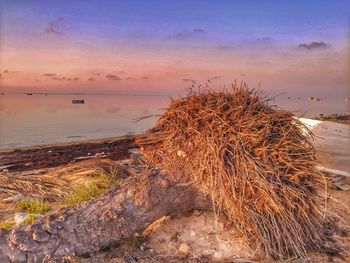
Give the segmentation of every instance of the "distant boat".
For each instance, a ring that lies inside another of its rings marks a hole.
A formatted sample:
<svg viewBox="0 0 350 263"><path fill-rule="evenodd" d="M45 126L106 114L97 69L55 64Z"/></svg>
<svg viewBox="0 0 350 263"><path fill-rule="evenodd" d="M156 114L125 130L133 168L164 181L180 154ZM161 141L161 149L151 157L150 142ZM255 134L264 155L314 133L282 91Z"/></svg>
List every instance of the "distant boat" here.
<svg viewBox="0 0 350 263"><path fill-rule="evenodd" d="M72 99L72 104L84 104L84 99L74 99L73 101Z"/></svg>
<svg viewBox="0 0 350 263"><path fill-rule="evenodd" d="M308 97L308 101L315 102L319 102L321 99L317 97Z"/></svg>
<svg viewBox="0 0 350 263"><path fill-rule="evenodd" d="M34 95L31 93L27 93L27 95Z"/></svg>

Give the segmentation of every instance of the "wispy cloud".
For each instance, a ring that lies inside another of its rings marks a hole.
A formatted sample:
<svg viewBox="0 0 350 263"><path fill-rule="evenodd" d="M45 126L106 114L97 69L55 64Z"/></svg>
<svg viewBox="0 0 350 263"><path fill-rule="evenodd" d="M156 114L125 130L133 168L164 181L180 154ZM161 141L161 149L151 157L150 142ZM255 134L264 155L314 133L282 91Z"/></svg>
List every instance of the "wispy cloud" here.
<svg viewBox="0 0 350 263"><path fill-rule="evenodd" d="M196 80L187 78L183 78L182 81L187 82L196 82Z"/></svg>
<svg viewBox="0 0 350 263"><path fill-rule="evenodd" d="M204 29L200 28L195 28L194 30L193 28L193 33L205 33L206 31Z"/></svg>
<svg viewBox="0 0 350 263"><path fill-rule="evenodd" d="M60 77L56 76L51 79L53 80L60 81L64 81L67 79L64 77Z"/></svg>
<svg viewBox="0 0 350 263"><path fill-rule="evenodd" d="M298 45L299 50L300 49L309 50L313 50L318 49L316 50L322 49L326 49L330 47L330 45L322 41L316 42L314 41L310 43L303 43Z"/></svg>
<svg viewBox="0 0 350 263"><path fill-rule="evenodd" d="M210 81L221 79L221 76L214 76L212 77L211 77L207 80Z"/></svg>
<svg viewBox="0 0 350 263"><path fill-rule="evenodd" d="M221 45L223 46L219 46L218 49L218 50L222 51L226 51L234 49L232 48L234 47L227 45Z"/></svg>
<svg viewBox="0 0 350 263"><path fill-rule="evenodd" d="M207 32L205 30L200 28L197 28L190 31L185 31L177 33L171 37L177 40L187 40L193 38L195 38L201 36Z"/></svg>
<svg viewBox="0 0 350 263"><path fill-rule="evenodd" d="M112 114L119 112L121 109L120 107L113 107L108 109L107 108L106 112Z"/></svg>
<svg viewBox="0 0 350 263"><path fill-rule="evenodd" d="M6 69L7 70L3 70L3 73L6 74L14 74L19 73L19 71L15 71L14 69L14 71Z"/></svg>
<svg viewBox="0 0 350 263"><path fill-rule="evenodd" d="M264 36L266 37L261 37L256 39L255 41L258 42L262 43L260 42L266 43L267 42L271 42L273 39L270 37Z"/></svg>
<svg viewBox="0 0 350 263"><path fill-rule="evenodd" d="M47 34L63 35L63 28L65 20L64 17L59 17L53 21L45 28L44 32Z"/></svg>
<svg viewBox="0 0 350 263"><path fill-rule="evenodd" d="M150 78L147 76L143 76L142 79L144 80L148 80Z"/></svg>
<svg viewBox="0 0 350 263"><path fill-rule="evenodd" d="M118 76L114 74L107 74L105 77L110 80L117 81L121 80L122 79Z"/></svg>
<svg viewBox="0 0 350 263"><path fill-rule="evenodd" d="M96 79L92 77L88 78L88 81L96 81Z"/></svg>
<svg viewBox="0 0 350 263"><path fill-rule="evenodd" d="M43 75L43 76L50 77L52 77L56 75L56 73L46 73L44 74Z"/></svg>

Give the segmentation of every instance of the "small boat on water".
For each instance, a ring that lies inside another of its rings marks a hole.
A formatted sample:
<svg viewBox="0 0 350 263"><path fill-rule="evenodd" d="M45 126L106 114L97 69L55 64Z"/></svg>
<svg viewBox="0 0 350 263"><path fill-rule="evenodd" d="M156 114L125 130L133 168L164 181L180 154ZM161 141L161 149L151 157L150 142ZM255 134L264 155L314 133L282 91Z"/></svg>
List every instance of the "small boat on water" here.
<svg viewBox="0 0 350 263"><path fill-rule="evenodd" d="M30 93L27 93L27 95L31 95L30 96L34 94Z"/></svg>
<svg viewBox="0 0 350 263"><path fill-rule="evenodd" d="M72 104L84 104L85 103L84 99L73 99L72 102Z"/></svg>

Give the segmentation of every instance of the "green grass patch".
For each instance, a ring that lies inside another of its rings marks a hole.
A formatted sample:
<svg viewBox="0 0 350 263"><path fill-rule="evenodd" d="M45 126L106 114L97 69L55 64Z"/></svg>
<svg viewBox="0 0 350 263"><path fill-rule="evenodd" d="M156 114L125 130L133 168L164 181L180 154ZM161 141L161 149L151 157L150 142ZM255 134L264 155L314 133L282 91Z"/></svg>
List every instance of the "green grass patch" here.
<svg viewBox="0 0 350 263"><path fill-rule="evenodd" d="M18 202L17 205L20 210L27 212L30 214L44 214L51 210L51 208L50 204L46 201L41 200L37 199L25 199Z"/></svg>
<svg viewBox="0 0 350 263"><path fill-rule="evenodd" d="M77 186L72 189L72 193L67 194L65 198L65 206L72 206L81 204L95 197L100 195L112 186L119 186L119 170L117 166L110 166L101 170L101 174L95 178L88 181L81 185Z"/></svg>
<svg viewBox="0 0 350 263"><path fill-rule="evenodd" d="M86 201L90 200L90 199L99 195L104 192L104 189L99 187L97 181L93 180L95 181L88 182L83 185L75 187L72 189L72 193L66 195L65 202L66 206L71 206L78 205L85 202Z"/></svg>
<svg viewBox="0 0 350 263"><path fill-rule="evenodd" d="M4 220L6 221L2 221L0 224L0 229L4 230L8 230L9 229L15 225L15 221L13 220Z"/></svg>

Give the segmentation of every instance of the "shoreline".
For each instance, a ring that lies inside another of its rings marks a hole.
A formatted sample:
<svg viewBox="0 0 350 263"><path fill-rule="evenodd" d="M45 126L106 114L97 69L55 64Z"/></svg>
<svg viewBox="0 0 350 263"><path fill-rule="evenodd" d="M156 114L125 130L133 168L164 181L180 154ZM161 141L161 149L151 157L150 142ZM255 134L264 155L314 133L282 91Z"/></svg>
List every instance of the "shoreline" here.
<svg viewBox="0 0 350 263"><path fill-rule="evenodd" d="M26 146L21 146L12 148L8 148L0 149L0 154L7 152L18 150L27 150L44 148L49 147L59 147L70 146L78 144L93 143L98 143L111 142L119 140L128 139L134 138L137 134L133 135L124 135L109 137L103 137L95 139L87 139L71 141L54 143L42 144Z"/></svg>
<svg viewBox="0 0 350 263"><path fill-rule="evenodd" d="M134 136L119 136L121 137L100 138L102 139L92 140L78 141L66 143L46 145L42 145L31 147L25 147L13 149L0 150L0 172L8 173L9 172L16 172L47 168L57 167L71 163L75 163L90 159L98 159L107 158L113 160L117 160L129 158L130 154L129 149L136 147L134 143Z"/></svg>

